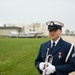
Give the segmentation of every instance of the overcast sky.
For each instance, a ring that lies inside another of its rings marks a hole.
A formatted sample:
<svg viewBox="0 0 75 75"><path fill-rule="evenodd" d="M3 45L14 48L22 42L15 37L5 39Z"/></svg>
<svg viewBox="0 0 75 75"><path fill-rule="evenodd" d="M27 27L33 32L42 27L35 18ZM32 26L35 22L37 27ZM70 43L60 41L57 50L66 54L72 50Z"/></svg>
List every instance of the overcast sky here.
<svg viewBox="0 0 75 75"><path fill-rule="evenodd" d="M57 20L63 22L65 26L64 25L64 30L66 29L70 29L72 32L72 30L75 31L75 0L0 0L0 25L6 23L23 23L27 24L39 22L42 23L44 23L50 20Z"/></svg>

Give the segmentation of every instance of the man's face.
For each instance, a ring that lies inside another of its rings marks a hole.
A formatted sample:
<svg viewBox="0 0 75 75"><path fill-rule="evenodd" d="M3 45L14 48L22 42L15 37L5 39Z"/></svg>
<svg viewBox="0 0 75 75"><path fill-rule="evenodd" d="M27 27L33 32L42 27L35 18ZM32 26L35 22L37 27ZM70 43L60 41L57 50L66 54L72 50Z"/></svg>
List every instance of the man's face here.
<svg viewBox="0 0 75 75"><path fill-rule="evenodd" d="M50 36L52 40L57 40L62 32L62 30L58 29L57 30L53 30L49 31L49 36Z"/></svg>

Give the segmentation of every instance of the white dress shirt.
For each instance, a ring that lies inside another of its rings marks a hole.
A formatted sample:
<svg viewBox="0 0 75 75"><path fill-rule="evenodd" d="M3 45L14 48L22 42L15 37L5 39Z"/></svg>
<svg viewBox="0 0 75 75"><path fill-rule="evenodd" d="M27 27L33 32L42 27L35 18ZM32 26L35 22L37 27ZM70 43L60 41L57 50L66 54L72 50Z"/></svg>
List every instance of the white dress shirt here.
<svg viewBox="0 0 75 75"><path fill-rule="evenodd" d="M55 47L60 39L60 36L54 43L55 43ZM51 38L51 49L53 45L53 40Z"/></svg>

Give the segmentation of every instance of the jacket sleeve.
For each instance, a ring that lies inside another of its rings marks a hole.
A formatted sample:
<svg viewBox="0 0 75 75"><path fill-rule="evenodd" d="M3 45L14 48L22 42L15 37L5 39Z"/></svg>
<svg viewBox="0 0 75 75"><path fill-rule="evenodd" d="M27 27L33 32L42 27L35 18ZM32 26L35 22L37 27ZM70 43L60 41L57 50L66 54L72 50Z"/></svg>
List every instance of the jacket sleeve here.
<svg viewBox="0 0 75 75"><path fill-rule="evenodd" d="M42 71L39 69L39 65L42 60L41 54L42 46L41 44L40 49L38 55L35 61L35 66L41 75Z"/></svg>
<svg viewBox="0 0 75 75"><path fill-rule="evenodd" d="M56 66L55 65L56 71L57 72L62 72L69 73L75 71L75 51L74 46L72 50L72 51L68 60L64 65Z"/></svg>

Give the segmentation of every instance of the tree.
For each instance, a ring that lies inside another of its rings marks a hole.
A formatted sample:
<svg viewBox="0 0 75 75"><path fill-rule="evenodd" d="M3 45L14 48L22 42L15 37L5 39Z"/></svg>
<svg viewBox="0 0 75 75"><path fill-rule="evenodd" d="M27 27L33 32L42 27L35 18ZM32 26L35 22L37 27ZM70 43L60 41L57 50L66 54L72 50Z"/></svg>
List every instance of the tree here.
<svg viewBox="0 0 75 75"><path fill-rule="evenodd" d="M69 34L74 35L74 31L70 31L72 32Z"/></svg>
<svg viewBox="0 0 75 75"><path fill-rule="evenodd" d="M68 35L70 34L70 30L68 28L66 31L65 29L65 34Z"/></svg>

